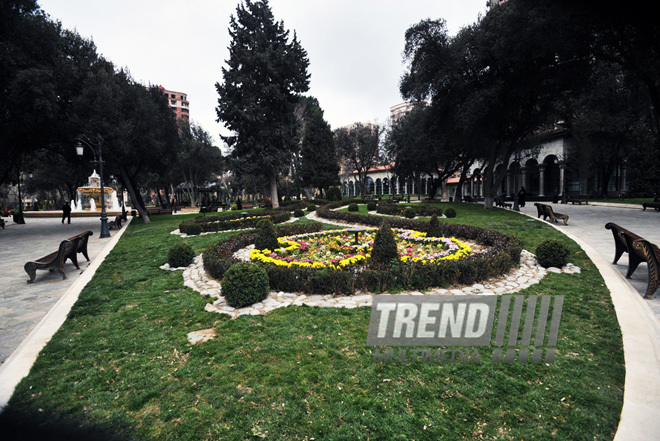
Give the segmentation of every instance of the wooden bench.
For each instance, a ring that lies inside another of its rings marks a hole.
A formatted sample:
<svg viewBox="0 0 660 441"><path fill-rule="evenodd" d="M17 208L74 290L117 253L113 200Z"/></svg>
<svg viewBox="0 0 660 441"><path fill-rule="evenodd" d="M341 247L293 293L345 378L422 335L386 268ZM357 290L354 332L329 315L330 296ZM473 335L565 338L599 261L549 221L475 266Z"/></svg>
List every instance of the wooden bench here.
<svg viewBox="0 0 660 441"><path fill-rule="evenodd" d="M149 215L172 214L172 209L170 208L151 207L147 207L147 211L149 212Z"/></svg>
<svg viewBox="0 0 660 441"><path fill-rule="evenodd" d="M570 202L574 205L575 203L580 204L584 203L588 205L588 201L589 197L588 195L577 195L573 196L570 196L568 200Z"/></svg>
<svg viewBox="0 0 660 441"><path fill-rule="evenodd" d="M122 216L116 216L114 220L115 221L112 221L108 222L108 228L111 229L115 228L117 229L121 229L122 221Z"/></svg>
<svg viewBox="0 0 660 441"><path fill-rule="evenodd" d="M653 208L657 211L660 211L660 196L656 195L651 203L643 203L643 211L645 211L647 207L648 208Z"/></svg>
<svg viewBox="0 0 660 441"><path fill-rule="evenodd" d="M560 219L563 220L566 226L568 221L569 217L570 216L563 214L559 213L555 213L550 205L544 205L544 211L545 209L547 215L552 221L556 222Z"/></svg>
<svg viewBox="0 0 660 441"><path fill-rule="evenodd" d="M552 221L556 222L560 219L563 220L566 226L568 221L569 216L564 214L554 212L554 211L550 205L538 203L533 204L537 207L537 216L539 219L542 215L545 221L548 217Z"/></svg>
<svg viewBox="0 0 660 441"><path fill-rule="evenodd" d="M510 208L512 207L512 204L504 202L503 198L499 197L495 197L497 198L494 198L495 204L497 207Z"/></svg>
<svg viewBox="0 0 660 441"><path fill-rule="evenodd" d="M624 252L628 252L629 266L626 274L626 278L630 278L638 266L642 262L646 262L648 266L648 276L649 280L645 298L651 298L660 285L660 248L644 239L638 235L616 224L609 222L604 227L612 231L615 243L615 256L612 264L617 264L618 260Z"/></svg>
<svg viewBox="0 0 660 441"><path fill-rule="evenodd" d="M68 239L61 242L57 251L36 260L27 262L24 266L24 268L30 278L26 283L33 283L36 276L36 270L44 270L46 269L52 272L56 269L62 276L63 280L67 278L64 269L64 264L67 259L71 259L78 270L79 268L76 255L79 239L70 240Z"/></svg>
<svg viewBox="0 0 660 441"><path fill-rule="evenodd" d="M471 196L463 196L463 201L466 202L471 202L469 203L475 202L475 198L474 200Z"/></svg>
<svg viewBox="0 0 660 441"><path fill-rule="evenodd" d="M208 206L201 206L199 212L202 213L214 213L218 211L219 206L215 205L212 205ZM244 205L243 206L245 209Z"/></svg>

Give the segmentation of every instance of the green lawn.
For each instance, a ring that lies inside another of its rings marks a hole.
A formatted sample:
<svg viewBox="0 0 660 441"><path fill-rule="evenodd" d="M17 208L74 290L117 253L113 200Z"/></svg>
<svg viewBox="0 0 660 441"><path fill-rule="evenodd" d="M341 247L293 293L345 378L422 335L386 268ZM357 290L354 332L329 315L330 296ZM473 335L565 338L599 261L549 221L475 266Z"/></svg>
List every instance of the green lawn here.
<svg viewBox="0 0 660 441"><path fill-rule="evenodd" d="M65 323L43 350L29 375L19 385L5 412L0 415L0 426L20 426L22 439L40 427L63 426L93 434L86 439L111 439L111 435L126 439L155 440L279 440L404 440L519 439L601 440L613 438L621 409L624 379L623 352L620 332L608 292L597 270L577 245L546 224L508 210L488 210L473 204L452 204L459 216L442 221L473 224L520 236L531 251L545 238L559 238L571 246L571 262L583 268L581 275L548 275L542 282L520 294L566 295L556 361L551 364L492 364L484 354L482 364L388 364L372 362L373 348L365 346L370 309L349 310L302 307L283 308L264 316L244 316L235 320L203 310L210 300L183 286L181 273L160 270L170 246L185 239L199 252L224 235L214 234L182 239L169 233L189 216L154 216L151 225L133 222L82 293ZM215 327L219 336L205 343L191 346L186 339L188 332Z"/></svg>

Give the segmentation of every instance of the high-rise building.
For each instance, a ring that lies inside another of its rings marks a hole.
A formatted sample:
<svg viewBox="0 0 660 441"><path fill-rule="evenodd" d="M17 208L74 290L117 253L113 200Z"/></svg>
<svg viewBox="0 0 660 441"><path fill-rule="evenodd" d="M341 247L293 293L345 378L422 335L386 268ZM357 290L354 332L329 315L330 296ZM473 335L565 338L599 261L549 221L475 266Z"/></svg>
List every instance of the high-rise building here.
<svg viewBox="0 0 660 441"><path fill-rule="evenodd" d="M181 120L189 121L189 102L187 99L187 94L180 92L167 90L162 86L158 86L158 90L160 90L167 98L169 107L172 109L177 120Z"/></svg>

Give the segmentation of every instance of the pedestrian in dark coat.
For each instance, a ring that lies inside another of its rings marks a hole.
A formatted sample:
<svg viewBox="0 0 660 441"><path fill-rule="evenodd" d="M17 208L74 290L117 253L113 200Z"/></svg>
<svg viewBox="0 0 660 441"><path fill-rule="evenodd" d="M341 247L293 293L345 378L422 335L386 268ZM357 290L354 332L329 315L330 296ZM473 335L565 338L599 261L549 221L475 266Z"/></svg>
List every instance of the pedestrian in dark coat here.
<svg viewBox="0 0 660 441"><path fill-rule="evenodd" d="M526 195L527 193L523 185L518 193L518 198L520 208L525 206Z"/></svg>
<svg viewBox="0 0 660 441"><path fill-rule="evenodd" d="M71 212L72 210L70 205L67 201L63 206L62 209L63 213L62 214L62 222L63 224L65 219L68 219L68 224L72 223L71 222Z"/></svg>

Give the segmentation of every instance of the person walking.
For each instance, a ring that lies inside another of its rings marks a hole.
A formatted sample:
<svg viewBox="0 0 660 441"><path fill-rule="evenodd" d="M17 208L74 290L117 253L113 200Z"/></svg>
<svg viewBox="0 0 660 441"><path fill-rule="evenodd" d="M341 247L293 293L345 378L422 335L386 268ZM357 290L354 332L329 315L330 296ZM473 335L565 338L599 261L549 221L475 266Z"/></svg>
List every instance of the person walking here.
<svg viewBox="0 0 660 441"><path fill-rule="evenodd" d="M518 193L518 198L520 208L525 206L526 195L527 193L524 186L522 186Z"/></svg>
<svg viewBox="0 0 660 441"><path fill-rule="evenodd" d="M63 225L65 219L68 219L68 224L72 223L71 222L71 212L72 210L70 205L69 202L65 202L65 203L62 208L62 223Z"/></svg>

